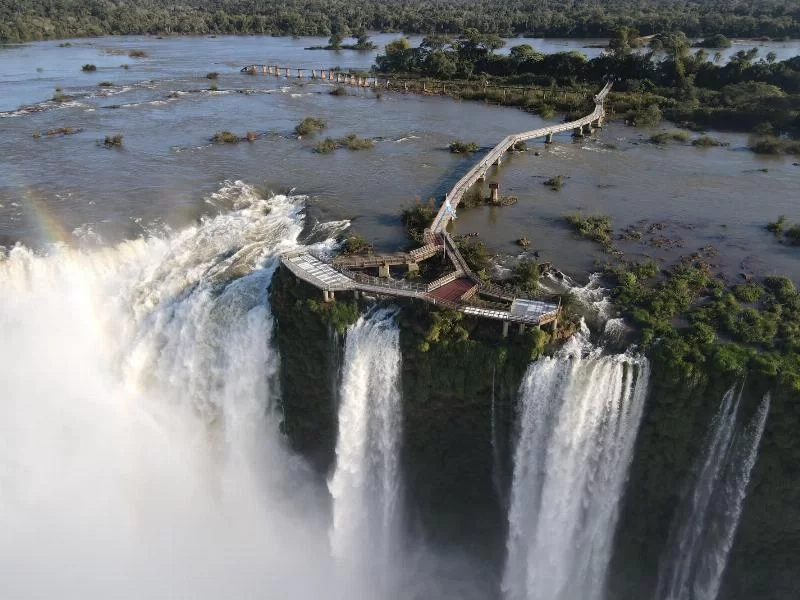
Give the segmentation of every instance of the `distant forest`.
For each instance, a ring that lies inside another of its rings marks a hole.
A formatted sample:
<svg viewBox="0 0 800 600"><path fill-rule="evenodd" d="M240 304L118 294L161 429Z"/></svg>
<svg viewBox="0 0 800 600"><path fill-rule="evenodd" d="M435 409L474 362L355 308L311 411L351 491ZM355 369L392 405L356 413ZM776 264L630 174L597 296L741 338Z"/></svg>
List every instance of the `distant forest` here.
<svg viewBox="0 0 800 600"><path fill-rule="evenodd" d="M103 35L144 34L255 34L309 36L347 36L362 28L379 31L432 34L456 34L472 27L481 33L513 36L521 34L554 37L605 37L619 27L631 27L646 35L679 30L691 37L721 34L731 37L800 37L800 0L607 0L200 0L0 0L0 43Z"/></svg>

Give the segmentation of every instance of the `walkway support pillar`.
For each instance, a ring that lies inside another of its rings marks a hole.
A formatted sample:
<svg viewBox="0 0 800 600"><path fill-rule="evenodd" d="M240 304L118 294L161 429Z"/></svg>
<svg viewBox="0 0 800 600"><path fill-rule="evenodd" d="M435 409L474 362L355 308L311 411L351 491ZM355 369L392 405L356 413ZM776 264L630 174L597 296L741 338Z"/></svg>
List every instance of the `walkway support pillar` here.
<svg viewBox="0 0 800 600"><path fill-rule="evenodd" d="M558 319L557 317L552 321L551 326L551 330L554 335L557 331L558 325Z"/></svg>
<svg viewBox="0 0 800 600"><path fill-rule="evenodd" d="M547 144L552 144L553 142L553 133L551 132L546 135L545 142Z"/></svg>
<svg viewBox="0 0 800 600"><path fill-rule="evenodd" d="M490 190L490 201L494 204L498 204L500 200L499 195L499 182L492 182L489 184Z"/></svg>
<svg viewBox="0 0 800 600"><path fill-rule="evenodd" d="M416 262L411 262L407 263L407 265L408 273L418 273L419 271L419 264Z"/></svg>
<svg viewBox="0 0 800 600"><path fill-rule="evenodd" d="M523 334L525 331L525 324L523 323L519 323L519 325L518 330L519 334Z"/></svg>
<svg viewBox="0 0 800 600"><path fill-rule="evenodd" d="M503 327L502 332L503 338L507 338L508 336L509 328L509 324L508 320L503 322Z"/></svg>
<svg viewBox="0 0 800 600"><path fill-rule="evenodd" d="M383 265L379 265L378 270L379 277L384 278L388 278L389 276L389 265L387 264L381 264Z"/></svg>

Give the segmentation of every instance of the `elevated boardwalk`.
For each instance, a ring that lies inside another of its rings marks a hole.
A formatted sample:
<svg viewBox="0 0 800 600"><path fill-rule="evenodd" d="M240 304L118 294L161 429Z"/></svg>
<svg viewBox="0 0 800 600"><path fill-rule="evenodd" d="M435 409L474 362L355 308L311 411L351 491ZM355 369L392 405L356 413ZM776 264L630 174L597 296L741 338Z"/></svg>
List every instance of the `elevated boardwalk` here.
<svg viewBox="0 0 800 600"><path fill-rule="evenodd" d="M560 303L512 296L504 289L484 283L472 272L446 228L455 215L455 210L470 187L483 177L492 165L500 163L504 154L517 142L540 138L550 142L554 134L573 130L582 131L586 128L601 124L604 117L604 101L612 86L609 81L595 97L595 110L580 119L507 136L491 150L456 183L446 196L431 225L424 233L424 245L410 252L402 252L356 256L338 256L330 260L304 249L282 255L282 264L297 277L322 290L325 301L332 300L336 291L363 292L388 296L412 298L453 309L474 317L504 321L503 333L507 335L509 323L519 323L521 329L528 324L538 326L550 324L555 328L560 310ZM434 281L425 284L390 278L390 267L404 265L411 271L416 271L419 262L441 253L448 258L454 270ZM354 270L377 267L379 276L375 277ZM475 296L483 296L493 299L474 302Z"/></svg>

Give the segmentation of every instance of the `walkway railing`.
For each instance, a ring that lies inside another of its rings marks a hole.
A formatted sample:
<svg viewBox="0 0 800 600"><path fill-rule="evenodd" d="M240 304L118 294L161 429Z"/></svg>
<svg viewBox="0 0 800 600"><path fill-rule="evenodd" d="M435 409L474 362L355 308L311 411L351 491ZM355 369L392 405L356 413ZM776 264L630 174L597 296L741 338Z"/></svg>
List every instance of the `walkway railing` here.
<svg viewBox="0 0 800 600"><path fill-rule="evenodd" d="M577 120L543 127L538 129L507 136L491 150L459 180L445 197L444 201L430 227L433 233L439 233L444 230L452 216L452 212L457 207L464 195L480 178L484 177L489 168L500 160L503 156L515 143L580 128L597 121L604 116L604 101L611 89L612 83L608 82L594 98L595 102L595 108L593 112Z"/></svg>

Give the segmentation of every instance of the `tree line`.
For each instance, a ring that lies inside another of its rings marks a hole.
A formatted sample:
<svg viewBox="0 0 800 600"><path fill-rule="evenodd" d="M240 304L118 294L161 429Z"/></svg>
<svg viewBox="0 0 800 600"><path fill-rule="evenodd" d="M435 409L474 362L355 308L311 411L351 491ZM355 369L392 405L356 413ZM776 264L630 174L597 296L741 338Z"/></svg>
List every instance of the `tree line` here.
<svg viewBox="0 0 800 600"><path fill-rule="evenodd" d="M634 27L644 35L680 30L691 36L719 34L742 37L800 37L800 0L754 0L750 2L731 2L727 0L609 0L600 4L592 0L408 0L402 3L383 0L184 0L179 3L168 0L0 0L0 43L113 34L255 34L309 36L346 36L363 28L376 31L456 34L471 28L483 33L506 36L527 35L558 37L605 37L620 27Z"/></svg>
<svg viewBox="0 0 800 600"><path fill-rule="evenodd" d="M578 51L544 54L527 44L514 45L506 55L495 52L506 43L500 37L470 29L456 37L437 35L425 37L418 47L412 47L407 38L401 38L386 45L384 53L376 58L376 69L381 73L449 80L470 80L484 86L486 100L499 99L490 86L505 85L538 86L586 89L587 83L597 87L609 78L616 80L610 107L634 124L653 124L664 117L691 125L752 132L764 135L800 135L800 56L778 62L773 52L761 57L757 48L740 51L724 64L704 49L693 50L690 40L681 31L658 35L644 42L638 32L624 27L613 32L609 52L590 60ZM518 103L538 111L546 107L529 96L504 94L500 103ZM568 112L571 106L554 107ZM645 42L650 48L636 48Z"/></svg>

